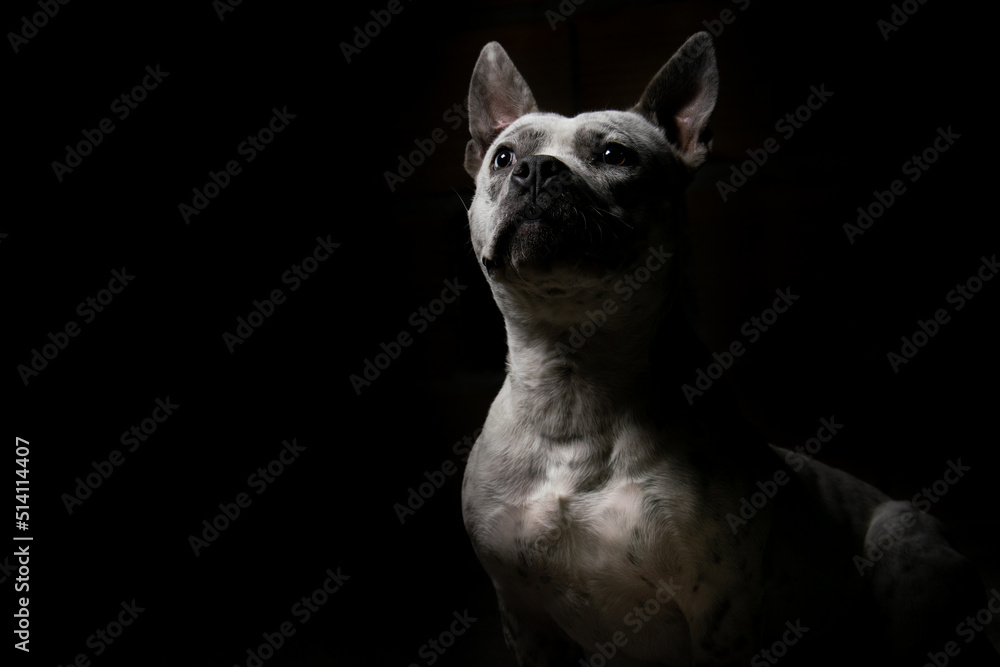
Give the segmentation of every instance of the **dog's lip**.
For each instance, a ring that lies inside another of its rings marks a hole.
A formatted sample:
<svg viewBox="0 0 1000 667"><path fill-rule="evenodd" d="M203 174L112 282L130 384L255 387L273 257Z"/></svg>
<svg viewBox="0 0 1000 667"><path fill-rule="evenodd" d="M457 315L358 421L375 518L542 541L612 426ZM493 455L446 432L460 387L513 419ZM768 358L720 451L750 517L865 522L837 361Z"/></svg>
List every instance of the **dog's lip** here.
<svg viewBox="0 0 1000 667"><path fill-rule="evenodd" d="M532 280L519 282L520 288L533 295L544 298L563 299L574 299L584 295L591 294L595 290L605 290L609 287L606 277L599 276L585 277L577 275L572 278L564 274L558 278L548 275L535 275Z"/></svg>
<svg viewBox="0 0 1000 667"><path fill-rule="evenodd" d="M521 227L526 225L539 224L558 224L563 222L562 216L552 216L549 211L535 205L529 205L511 216L509 223L510 228L515 231Z"/></svg>

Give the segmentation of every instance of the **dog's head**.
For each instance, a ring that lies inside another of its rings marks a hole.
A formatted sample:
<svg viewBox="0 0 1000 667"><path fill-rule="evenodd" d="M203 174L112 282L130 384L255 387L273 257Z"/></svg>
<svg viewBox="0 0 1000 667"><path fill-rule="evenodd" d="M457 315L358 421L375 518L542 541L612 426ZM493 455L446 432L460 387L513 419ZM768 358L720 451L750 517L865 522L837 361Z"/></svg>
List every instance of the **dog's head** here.
<svg viewBox="0 0 1000 667"><path fill-rule="evenodd" d="M651 80L637 105L628 110L588 112L572 118L539 111L530 89L502 47L494 41L483 48L473 73L468 101L471 138L466 148L465 168L476 180L476 193L469 211L472 245L496 296L514 291L557 298L601 291L644 260L649 247L670 246L682 207L682 195L693 171L705 160L709 145L707 125L717 97L718 73L710 36L702 32L691 37Z"/></svg>

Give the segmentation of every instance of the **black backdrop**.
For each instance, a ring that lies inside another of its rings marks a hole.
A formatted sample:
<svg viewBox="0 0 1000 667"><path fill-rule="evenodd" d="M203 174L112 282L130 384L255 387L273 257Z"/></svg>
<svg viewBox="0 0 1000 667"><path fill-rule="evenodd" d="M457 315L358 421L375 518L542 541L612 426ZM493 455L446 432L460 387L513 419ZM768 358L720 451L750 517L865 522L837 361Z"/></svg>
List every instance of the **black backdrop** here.
<svg viewBox="0 0 1000 667"><path fill-rule="evenodd" d="M980 29L987 19L940 3L903 3L914 14L886 36L878 24L896 11L889 2L854 10L826 4L494 2L456 8L408 2L325 6L247 1L225 11L216 4L54 3L15 2L3 12L7 39L7 212L0 224L7 363L3 427L8 470L16 471L15 437L29 441L30 517L30 555L30 656L14 650L17 664L70 665L81 653L94 664L239 665L284 623L296 630L264 664L507 665L491 590L464 537L459 502L463 441L478 429L503 376L503 327L469 247L464 212L473 184L460 165L468 130L457 119L478 49L491 38L504 43L545 108L565 113L629 104L685 37L707 25L715 32L723 87L714 122L715 152L690 191L699 332L713 350L743 339L740 325L769 306L776 288L788 288L801 297L725 376L749 419L775 442L795 446L814 434L822 417L834 417L846 427L819 456L909 499L959 459L972 470L933 506L993 587L998 585L995 431L998 281L989 282L959 311L946 295L996 253L991 124L980 119L992 78L977 54L990 44ZM951 318L897 374L886 358L942 307ZM898 178L907 190L852 244L843 227ZM771 136L780 148L724 202L716 186ZM940 128L959 136L915 182L902 165L932 144ZM775 126L822 85L833 94L789 137ZM224 338L276 289L284 299L241 344ZM466 611L477 620L439 657L427 644ZM131 601L143 609L111 644L94 634L112 624ZM341 587L306 617L296 604L322 587L330 571ZM267 483L251 476L287 451L284 440L304 448ZM0 578L12 614L16 611L16 561L7 559ZM351 385L368 360L387 366L367 385ZM375 358L405 331L410 341L393 359ZM436 482L421 506L400 518L399 508ZM123 434L143 422L151 434L136 447ZM250 500L234 520L216 518L239 497ZM462 286L454 304L434 304L449 283ZM81 503L67 500L89 477L95 487ZM379 16L384 23L367 42L356 35ZM327 260L306 262L318 246L335 246ZM287 272L298 264L310 277L297 284ZM100 312L79 308L89 298L105 300ZM214 537L195 553L190 536ZM202 535L214 518L224 530ZM180 205L206 206L186 217ZM156 400L177 405L166 416Z"/></svg>

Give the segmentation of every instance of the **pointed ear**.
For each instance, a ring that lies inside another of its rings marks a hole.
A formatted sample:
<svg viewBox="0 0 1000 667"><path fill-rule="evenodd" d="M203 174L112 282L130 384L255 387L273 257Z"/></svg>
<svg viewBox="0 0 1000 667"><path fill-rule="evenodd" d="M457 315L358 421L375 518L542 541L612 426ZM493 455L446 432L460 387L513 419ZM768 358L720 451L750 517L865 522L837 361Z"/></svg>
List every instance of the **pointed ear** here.
<svg viewBox="0 0 1000 667"><path fill-rule="evenodd" d="M709 33L699 32L688 39L685 43L651 80L637 105L631 109L664 129L667 137L691 169L698 167L704 162L711 144L708 123L716 103L718 92L718 71L713 47Z"/></svg>
<svg viewBox="0 0 1000 667"><path fill-rule="evenodd" d="M520 116L538 110L535 100L526 83L503 48L496 42L490 42L482 49L473 73L469 91L468 104L471 139L467 145L465 163L466 171L475 179L486 151L500 132Z"/></svg>

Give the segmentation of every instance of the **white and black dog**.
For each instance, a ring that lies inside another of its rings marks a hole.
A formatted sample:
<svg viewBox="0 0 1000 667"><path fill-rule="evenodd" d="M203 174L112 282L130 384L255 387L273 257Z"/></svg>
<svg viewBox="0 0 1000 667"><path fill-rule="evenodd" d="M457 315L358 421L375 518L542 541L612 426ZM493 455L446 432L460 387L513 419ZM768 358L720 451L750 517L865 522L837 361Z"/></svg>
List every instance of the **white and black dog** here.
<svg viewBox="0 0 1000 667"><path fill-rule="evenodd" d="M717 99L718 73L710 36L700 32L689 39L655 76L633 109L566 116L540 112L527 85L499 43L485 45L473 73L468 101L471 136L464 165L477 182L469 213L472 244L505 322L508 345L507 375L468 461L463 487L463 515L470 539L498 594L508 643L521 666L775 664L925 664L951 641L972 655L955 632L956 623L987 600L969 563L942 538L938 521L837 469L767 444L720 397L699 412L690 408L678 389L705 355L679 308L684 190L709 150L707 125ZM725 519L774 479L783 486L744 526Z"/></svg>

